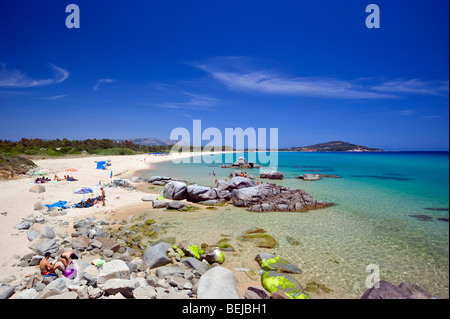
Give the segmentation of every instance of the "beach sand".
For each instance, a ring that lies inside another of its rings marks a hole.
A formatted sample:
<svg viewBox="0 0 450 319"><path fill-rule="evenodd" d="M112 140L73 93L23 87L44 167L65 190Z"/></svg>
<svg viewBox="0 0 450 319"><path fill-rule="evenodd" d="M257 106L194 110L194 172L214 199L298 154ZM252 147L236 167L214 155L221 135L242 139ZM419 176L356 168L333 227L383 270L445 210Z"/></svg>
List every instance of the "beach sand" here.
<svg viewBox="0 0 450 319"><path fill-rule="evenodd" d="M111 170L113 174L113 179L127 179L133 176L138 176L138 171L151 169L153 164L165 161L169 161L179 158L187 158L197 155L193 153L183 153L160 156L143 154L138 155L110 156L95 156L71 158L57 158L34 161L39 167L49 172L48 176L51 180L56 173L60 179L68 173L79 181L65 181L54 183L45 183L45 192L38 194L29 191L36 177L25 177L13 180L0 181L0 250L0 279L10 275L21 276L27 276L32 268L14 266L19 261L17 257L32 252L28 247L29 243L25 230L18 230L13 227L25 218L44 216L47 224L51 226L58 235L58 230L67 232L70 236L71 231L57 226L67 222L71 225L74 220L91 216L103 220L107 218L118 222L129 217L133 213L126 207L142 203L141 198L146 194L138 189L134 191L129 191L122 188L105 188L107 198L105 207L99 204L89 208L75 208L67 209L67 214L55 216L43 215L46 210L35 211L34 206L39 200L43 204L50 204L60 201L67 201L72 204L78 203L92 194L80 195L73 192L82 187L90 187L110 182ZM96 161L103 161L111 159L112 166L107 166L107 170L96 170ZM65 172L70 168L76 168L76 172Z"/></svg>

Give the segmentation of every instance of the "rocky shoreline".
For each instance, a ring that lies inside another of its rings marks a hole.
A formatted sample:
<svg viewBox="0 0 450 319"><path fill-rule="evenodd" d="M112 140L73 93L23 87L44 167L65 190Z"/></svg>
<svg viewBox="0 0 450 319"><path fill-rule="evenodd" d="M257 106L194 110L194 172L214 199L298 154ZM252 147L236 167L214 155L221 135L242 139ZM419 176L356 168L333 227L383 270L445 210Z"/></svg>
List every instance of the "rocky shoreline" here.
<svg viewBox="0 0 450 319"><path fill-rule="evenodd" d="M308 298L298 281L286 273L301 272L296 266L276 256L265 254L256 256L262 268L270 272L261 283L264 288L257 286L249 286L243 295L237 287L237 281L232 271L220 265L225 261L223 252L231 248L225 241L209 247L181 244L174 245L174 238L164 238L147 245L132 240L136 235L143 233L143 228L147 228L155 234L158 226L154 220L147 220L142 223L128 222L123 221L118 225L107 220L96 220L95 216L77 220L70 225L66 222L61 223L74 230L71 234L61 231L54 231L46 217L41 216L31 219L27 219L16 225L17 229L27 232L31 252L23 256L16 256L15 267L30 267L36 271L28 278L17 278L13 275L0 279L0 299L190 299L299 299ZM54 261L66 250L74 251L80 258L73 261L76 271L73 278L59 277L47 277L39 274L38 263L48 251ZM247 235L262 234L262 229L251 230ZM273 287L274 280L284 284Z"/></svg>
<svg viewBox="0 0 450 319"><path fill-rule="evenodd" d="M70 222L56 218L65 214L64 210L52 209L39 216L26 218L16 225L17 230L26 232L31 252L21 256L15 256L14 266L30 269L33 273L25 278L12 275L5 278L0 278L0 299L215 299L310 299L308 291L330 291L327 287L313 282L307 283L305 289L292 274L300 274L302 270L282 257L266 253L259 253L255 258L261 267L260 286L251 285L240 290L235 276L231 270L223 266L227 252L234 249L225 238L212 245L203 244L199 246L182 242L176 243L174 238L157 238L165 226L144 215L118 223L110 218L99 220L95 217L88 217ZM183 211L195 209L196 204L211 206L227 203L253 211L303 211L325 207L328 203L318 202L303 190L294 190L272 184L256 185L253 178L233 177L230 182L218 181L216 188L204 187L165 177L152 177L146 181L138 178L112 181L110 186L132 190L136 188L131 183L145 182L150 183L160 182L163 186L162 195L149 195L142 197L143 201L152 202L152 209L163 208ZM76 272L74 278L41 276L38 263L48 251L55 261L66 250L74 251L80 258L74 261ZM431 298L429 294L419 287L402 282L400 289L391 284L382 286L384 290L373 289L364 294L363 298L382 298L389 296L407 298ZM271 248L277 244L276 240L262 229L250 229L242 236L242 240L251 241L256 247Z"/></svg>
<svg viewBox="0 0 450 319"><path fill-rule="evenodd" d="M166 199L196 203L207 205L220 205L229 202L235 206L240 207L244 207L253 212L281 211L290 212L303 212L314 209L318 209L331 206L334 204L316 200L305 191L301 189L294 189L274 184L276 183L257 184L253 177L241 177L231 173L229 177L232 177L230 181L218 180L215 187L213 188L191 184L181 181L172 180L167 177L155 176L149 177L149 184L158 185L163 181L165 186L162 192L163 197ZM153 202L158 207L173 205L168 202L161 202L155 199ZM176 203L184 208L188 207L188 204Z"/></svg>

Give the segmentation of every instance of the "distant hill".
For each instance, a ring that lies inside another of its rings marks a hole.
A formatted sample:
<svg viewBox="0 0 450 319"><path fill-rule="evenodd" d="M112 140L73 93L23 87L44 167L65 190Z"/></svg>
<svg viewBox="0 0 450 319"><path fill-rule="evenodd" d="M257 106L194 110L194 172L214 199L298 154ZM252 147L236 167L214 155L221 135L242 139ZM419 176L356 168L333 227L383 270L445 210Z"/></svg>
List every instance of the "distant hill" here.
<svg viewBox="0 0 450 319"><path fill-rule="evenodd" d="M143 138L138 138L126 139L136 144L148 146L163 146L172 145L178 142L179 141L165 139L161 139L152 137L147 137Z"/></svg>
<svg viewBox="0 0 450 319"><path fill-rule="evenodd" d="M353 144L348 142L338 141L330 141L332 142L321 143L308 146L298 147L294 147L282 149L281 151L287 151L308 152L368 152L366 151L375 152L382 152L382 149L374 148Z"/></svg>

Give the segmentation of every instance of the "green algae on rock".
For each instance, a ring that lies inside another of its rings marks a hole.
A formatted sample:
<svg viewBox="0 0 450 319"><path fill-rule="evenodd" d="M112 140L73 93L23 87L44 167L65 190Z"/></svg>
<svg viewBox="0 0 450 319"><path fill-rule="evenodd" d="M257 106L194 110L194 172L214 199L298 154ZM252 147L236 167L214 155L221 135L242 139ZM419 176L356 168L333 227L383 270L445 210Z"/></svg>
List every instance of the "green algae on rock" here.
<svg viewBox="0 0 450 319"><path fill-rule="evenodd" d="M264 229L259 228L255 228L245 232L243 236L243 240L252 240L254 241L256 246L262 248L273 248L277 245L277 241L272 236L268 235Z"/></svg>
<svg viewBox="0 0 450 319"><path fill-rule="evenodd" d="M333 291L333 290L322 284L318 283L315 282L315 281L311 281L307 283L305 288L304 290L311 293L318 293L321 291L323 291L325 293L329 293Z"/></svg>
<svg viewBox="0 0 450 319"><path fill-rule="evenodd" d="M223 253L219 247L211 247L207 249L207 250L201 257L202 261L203 259L205 260L209 263L211 264L216 263L222 264L224 262L225 258Z"/></svg>
<svg viewBox="0 0 450 319"><path fill-rule="evenodd" d="M275 292L280 290L284 292L289 298L294 299L308 299L310 298L303 293L303 289L300 283L293 277L287 274L279 272L273 271L268 271L263 273L261 277L261 282L263 287L271 294Z"/></svg>
<svg viewBox="0 0 450 319"><path fill-rule="evenodd" d="M293 273L300 274L303 272L297 266L278 256L264 253L260 253L255 258L261 266L263 270L270 271L279 271L289 273Z"/></svg>

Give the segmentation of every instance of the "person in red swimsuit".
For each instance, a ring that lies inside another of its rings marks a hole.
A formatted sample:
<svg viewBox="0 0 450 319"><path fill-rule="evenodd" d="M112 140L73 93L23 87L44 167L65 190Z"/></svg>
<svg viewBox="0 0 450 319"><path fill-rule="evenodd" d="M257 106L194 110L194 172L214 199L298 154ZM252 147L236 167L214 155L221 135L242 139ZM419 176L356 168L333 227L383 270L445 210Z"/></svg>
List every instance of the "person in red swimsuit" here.
<svg viewBox="0 0 450 319"><path fill-rule="evenodd" d="M39 267L42 275L45 276L60 276L54 271L59 270L64 273L64 270L61 265L55 263L51 264L48 260L50 256L50 252L46 252L44 257L39 263Z"/></svg>

